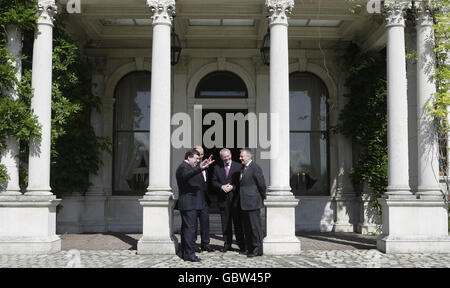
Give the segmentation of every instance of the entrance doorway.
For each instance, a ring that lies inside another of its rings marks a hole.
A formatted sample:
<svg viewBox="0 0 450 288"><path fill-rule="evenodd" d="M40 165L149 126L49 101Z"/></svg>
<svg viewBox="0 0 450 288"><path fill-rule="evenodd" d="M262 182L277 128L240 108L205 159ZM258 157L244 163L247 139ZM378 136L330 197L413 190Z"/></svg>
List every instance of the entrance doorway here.
<svg viewBox="0 0 450 288"><path fill-rule="evenodd" d="M208 148L203 145L204 153L204 158L208 158L212 154L215 161L208 171L211 176L215 165L224 165L220 158L220 150L223 148L227 148L231 151L232 155L232 161L240 162L239 158L240 150L246 147L238 147L237 134L238 136L238 125L237 121L234 121L234 140L233 147L226 147L227 139L226 130L227 132L226 114L229 113L235 115L241 112L244 116L248 114L248 109L203 109L202 119L209 113L216 113L220 115L223 120L223 147L218 147ZM217 191L210 185L208 191L211 202L210 209L210 213L219 213L219 209L217 205ZM249 143L248 134L248 123L246 120L245 125L245 146L247 147ZM207 130L215 124L214 122L210 125L202 125L202 137Z"/></svg>

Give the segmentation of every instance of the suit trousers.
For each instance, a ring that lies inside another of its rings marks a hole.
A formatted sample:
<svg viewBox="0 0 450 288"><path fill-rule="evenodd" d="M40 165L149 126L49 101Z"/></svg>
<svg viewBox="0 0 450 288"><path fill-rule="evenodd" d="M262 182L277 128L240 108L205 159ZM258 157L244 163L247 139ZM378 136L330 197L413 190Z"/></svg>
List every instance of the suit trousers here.
<svg viewBox="0 0 450 288"><path fill-rule="evenodd" d="M199 220L200 224L200 228L201 244L202 247L208 246L210 244L209 225L209 207L207 206L201 210L197 210L198 212L197 216ZM195 233L197 236L197 230L196 228L196 233ZM197 224L196 222L196 227L197 228Z"/></svg>
<svg viewBox="0 0 450 288"><path fill-rule="evenodd" d="M196 231L198 210L185 210L180 212L182 220L181 233L181 257L191 259L195 256L195 249Z"/></svg>
<svg viewBox="0 0 450 288"><path fill-rule="evenodd" d="M220 209L222 229L222 232L224 240L224 247L230 247L231 249L232 243L232 238L233 234L232 225L234 228L237 244L240 250L245 250L245 245L244 234L242 225L241 214L240 208L234 206L230 203L226 203L224 207Z"/></svg>
<svg viewBox="0 0 450 288"><path fill-rule="evenodd" d="M246 246L248 253L259 254L263 254L263 234L260 215L260 209L255 210L242 210L242 216Z"/></svg>

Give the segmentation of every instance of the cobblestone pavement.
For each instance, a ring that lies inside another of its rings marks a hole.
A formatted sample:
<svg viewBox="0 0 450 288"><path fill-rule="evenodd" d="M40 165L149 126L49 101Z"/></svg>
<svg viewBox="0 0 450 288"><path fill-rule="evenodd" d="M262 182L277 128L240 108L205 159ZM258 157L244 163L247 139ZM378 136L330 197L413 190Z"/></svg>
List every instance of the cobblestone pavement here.
<svg viewBox="0 0 450 288"><path fill-rule="evenodd" d="M289 267L328 268L334 267L341 268L347 267L368 268L393 267L414 268L429 267L450 268L450 254L384 254L375 249L375 237L369 237L351 233L317 233L297 235L302 242L302 253L298 255L276 256L267 256L248 258L233 251L222 253L218 251L197 253L202 260L198 263L185 262L176 255L137 255L135 247L139 234L101 234L61 235L63 251L50 255L0 255L0 268L7 267L66 267L75 266L100 268L105 267L115 268L119 267L142 268L146 267L159 268L203 268L272 268ZM221 237L212 234L211 244L215 248L219 248L222 243Z"/></svg>

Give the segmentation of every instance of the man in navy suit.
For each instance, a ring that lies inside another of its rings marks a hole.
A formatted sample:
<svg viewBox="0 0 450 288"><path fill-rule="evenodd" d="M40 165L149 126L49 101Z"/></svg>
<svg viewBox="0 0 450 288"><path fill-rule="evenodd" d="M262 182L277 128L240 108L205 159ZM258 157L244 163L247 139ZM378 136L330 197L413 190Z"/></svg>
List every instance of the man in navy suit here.
<svg viewBox="0 0 450 288"><path fill-rule="evenodd" d="M222 165L215 165L211 182L213 187L217 190L218 200L218 205L220 209L222 227L222 231L224 239L224 247L220 250L224 252L231 250L232 242L232 223L234 225L236 240L242 254L245 250L245 244L241 221L240 209L237 202L237 197L239 181L239 177L242 165L231 160L232 156L229 149L224 148L220 152L220 156L223 163Z"/></svg>
<svg viewBox="0 0 450 288"><path fill-rule="evenodd" d="M262 170L252 159L252 155L250 151L245 149L241 149L240 158L242 165L240 176L239 189L239 198L238 202L242 211L242 218L247 251L247 257L262 256L263 252L262 239L263 241L263 234L260 215L260 209L264 207L263 202L266 197L266 188L264 176Z"/></svg>
<svg viewBox="0 0 450 288"><path fill-rule="evenodd" d="M202 184L199 180L199 174L201 177L201 172L209 167L214 161L211 156L199 164L199 152L193 149L186 152L184 161L179 166L176 171L176 178L179 191L178 206L182 218L181 237L181 256L185 261L198 262L201 260L195 255L195 246L196 232L197 216L202 209L207 205L205 191L202 187Z"/></svg>
<svg viewBox="0 0 450 288"><path fill-rule="evenodd" d="M210 246L209 223L209 208L210 202L209 198L208 193L209 180L208 169L203 169L201 174L196 176L198 178L197 180L202 189L205 196L206 204L199 212L197 216L200 223L200 227L201 245L200 247L202 251L212 252L215 250ZM202 162L204 155L204 149L200 146L195 146L194 149L199 152L199 161ZM195 252L200 252L197 248Z"/></svg>

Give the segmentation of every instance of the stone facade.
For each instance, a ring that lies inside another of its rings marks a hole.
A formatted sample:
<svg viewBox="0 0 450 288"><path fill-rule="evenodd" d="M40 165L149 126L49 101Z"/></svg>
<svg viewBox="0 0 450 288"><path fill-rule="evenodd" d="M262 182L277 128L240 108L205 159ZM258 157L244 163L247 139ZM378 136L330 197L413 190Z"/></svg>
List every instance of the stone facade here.
<svg viewBox="0 0 450 288"><path fill-rule="evenodd" d="M43 248L36 248L32 253L49 253L58 251L57 243L48 249L49 241L58 242L56 233L112 232L142 232L143 236L138 245L138 254L175 253L177 242L173 235L181 223L178 213L173 214L173 202L178 194L174 171L184 155L184 149L176 149L170 145L171 116L181 111L194 118L194 105L202 105L204 109L243 109L256 113L279 113L278 123L271 118L269 125L275 140L271 146L280 153L273 159L261 159L260 148L254 149L256 161L262 168L268 184L268 194L263 215L266 233L265 254L299 254L301 246L294 233L301 231L324 231L374 233L382 232L377 248L386 253L428 251L432 242L433 252L450 252L449 239L444 230L447 214L439 191L435 134L429 118L423 116L422 105L434 91L433 84L426 81L431 72L424 69L424 64L434 64L432 48L424 41L433 35L427 10L418 6L417 30L406 35L409 40L417 36L416 45L419 52L419 63L415 66L405 62L405 32L404 15L409 1L386 1L383 15L369 15L363 11L358 15L349 14L347 1L325 0L323 14L334 15L337 25L326 19L314 22L311 12L318 8L316 3L296 3L292 0L247 1L238 5L225 0L215 5L204 5L201 1L133 0L126 5L99 1L81 5L80 14L66 15L69 31L87 45L82 51L89 59L93 72L93 95L102 99L102 113L92 112L91 121L97 135L114 138L114 94L119 81L129 73L137 71L151 71L150 142L149 161L149 185L145 196L116 195L113 190L113 156L107 153L102 154L103 165L98 174L90 177L93 186L86 194L76 193L62 196L62 209L55 218L54 206L60 200L55 200L49 185L50 113L52 16L56 11L54 1L39 0L38 36L35 41L33 68L33 86L35 90L32 105L44 129L41 143L33 143L42 150L40 154L30 154L30 184L25 194L12 199L11 193L18 193L14 188L0 192L0 214L11 222L2 222L6 228L18 221L21 227L33 205L41 206L38 219L50 219L50 228L42 224L40 233L47 233L52 240L42 239ZM378 50L386 46L388 51L389 183L387 198L383 200L383 219L377 219L370 211L370 190L356 191L349 181L349 172L352 165L352 148L350 140L341 135L330 134L328 141L328 158L329 190L327 195L295 196L291 191L289 176L289 73L308 72L320 78L328 90L329 126L337 125L340 110L345 106L345 71L342 64L343 43L357 42L364 50ZM195 97L196 88L205 75L216 71L229 71L240 77L247 87L248 99L199 99ZM224 26L219 35L215 26L205 27L192 24L190 19L216 19L226 19L253 19L253 26ZM170 66L170 41L172 27L180 34L183 51L179 64ZM0 252L5 254L13 241L20 242L17 237L29 237L8 229L0 237ZM259 49L266 30L270 31L270 67L261 62ZM218 214L211 216L212 232L217 233L220 228ZM135 25L122 24L116 19L133 20ZM139 25L138 20L151 19L151 25ZM426 225L427 217L432 217L434 225ZM411 223L406 232L402 227L403 222ZM27 253L31 251L19 247L16 251ZM432 137L422 137L426 130ZM15 165L9 164L12 176ZM32 201L28 197L39 197Z"/></svg>

